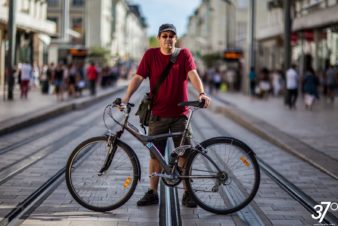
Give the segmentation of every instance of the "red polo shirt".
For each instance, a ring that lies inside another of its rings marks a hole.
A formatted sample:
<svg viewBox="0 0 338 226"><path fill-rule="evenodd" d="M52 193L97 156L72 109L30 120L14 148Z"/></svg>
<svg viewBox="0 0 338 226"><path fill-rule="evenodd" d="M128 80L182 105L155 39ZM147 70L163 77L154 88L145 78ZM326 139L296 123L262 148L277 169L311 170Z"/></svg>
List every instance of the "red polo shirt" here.
<svg viewBox="0 0 338 226"><path fill-rule="evenodd" d="M177 117L181 115L187 115L189 110L185 107L177 107L178 103L185 101L188 101L188 72L196 68L193 57L188 49L181 49L180 53L175 63L172 67L165 81L161 85L157 95L153 103L152 114L157 116L168 117ZM147 50L143 57L137 70L137 74L145 78L150 77L150 86L153 90L157 82L165 68L169 62L170 58L170 55L165 55L161 53L159 48L153 48Z"/></svg>

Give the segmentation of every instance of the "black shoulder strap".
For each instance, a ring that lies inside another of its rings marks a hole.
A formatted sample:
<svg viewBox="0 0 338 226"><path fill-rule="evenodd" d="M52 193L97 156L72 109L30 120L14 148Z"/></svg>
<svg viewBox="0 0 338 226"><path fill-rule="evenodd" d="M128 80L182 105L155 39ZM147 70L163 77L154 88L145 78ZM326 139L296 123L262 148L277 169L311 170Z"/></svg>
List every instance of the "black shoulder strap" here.
<svg viewBox="0 0 338 226"><path fill-rule="evenodd" d="M176 61L181 49L182 48L175 48L174 52L173 53L170 58L170 60L168 64L162 73L161 76L157 82L154 88L151 93L152 98L153 100L156 96L160 86L166 78L169 73L170 70L172 66Z"/></svg>

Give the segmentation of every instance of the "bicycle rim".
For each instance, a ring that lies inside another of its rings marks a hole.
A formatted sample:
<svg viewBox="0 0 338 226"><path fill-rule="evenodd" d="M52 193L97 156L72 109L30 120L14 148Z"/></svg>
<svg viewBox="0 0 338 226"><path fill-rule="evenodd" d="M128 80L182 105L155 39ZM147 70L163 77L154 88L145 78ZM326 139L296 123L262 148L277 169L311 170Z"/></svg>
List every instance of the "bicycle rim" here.
<svg viewBox="0 0 338 226"><path fill-rule="evenodd" d="M193 178L186 180L189 189L198 204L203 208L208 211L220 214L228 214L239 210L247 205L254 197L259 187L260 175L258 164L251 149L241 142L233 138L222 137L208 140L202 143L203 150L207 152L205 155L200 152L195 152L188 161L186 174ZM217 179L222 172L226 172L227 178L226 180ZM210 157L217 167L207 158ZM207 178L196 178L198 176Z"/></svg>
<svg viewBox="0 0 338 226"><path fill-rule="evenodd" d="M66 178L69 191L78 203L87 208L96 211L107 211L115 209L124 204L130 197L133 193L137 184L137 176L136 165L129 151L118 143L116 151L111 164L108 170L103 175L99 176L98 173L105 161L109 148L106 137L97 137L88 140L79 145L71 155L67 164Z"/></svg>

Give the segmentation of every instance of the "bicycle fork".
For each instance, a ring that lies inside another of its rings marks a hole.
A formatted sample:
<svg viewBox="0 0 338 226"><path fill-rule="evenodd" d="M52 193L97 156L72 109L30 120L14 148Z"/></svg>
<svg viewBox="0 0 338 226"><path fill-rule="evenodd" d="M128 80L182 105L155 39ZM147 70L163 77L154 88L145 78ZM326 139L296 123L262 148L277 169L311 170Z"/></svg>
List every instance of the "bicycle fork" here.
<svg viewBox="0 0 338 226"><path fill-rule="evenodd" d="M112 162L112 161L117 149L117 144L116 146L117 139L121 137L122 133L122 131L121 131L117 133L116 136L111 137L110 135L108 138L108 145L107 145L109 149L107 153L107 155L103 165L99 171L98 174L98 176L102 176L108 169L110 166Z"/></svg>

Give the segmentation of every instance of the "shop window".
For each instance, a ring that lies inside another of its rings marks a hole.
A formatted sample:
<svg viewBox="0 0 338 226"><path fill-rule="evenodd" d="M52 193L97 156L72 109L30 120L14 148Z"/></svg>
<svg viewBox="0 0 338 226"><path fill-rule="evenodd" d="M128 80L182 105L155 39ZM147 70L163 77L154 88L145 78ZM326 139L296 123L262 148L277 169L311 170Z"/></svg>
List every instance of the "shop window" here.
<svg viewBox="0 0 338 226"><path fill-rule="evenodd" d="M72 0L72 6L77 7L82 7L84 4L84 0Z"/></svg>
<svg viewBox="0 0 338 226"><path fill-rule="evenodd" d="M72 42L75 43L81 44L83 41L83 19L79 17L74 17L76 18L72 18L71 22L71 26L72 30L73 30L77 32L82 36L79 37L74 37L72 38Z"/></svg>
<svg viewBox="0 0 338 226"><path fill-rule="evenodd" d="M60 0L48 0L47 5L48 3L48 7L59 7L59 4Z"/></svg>

